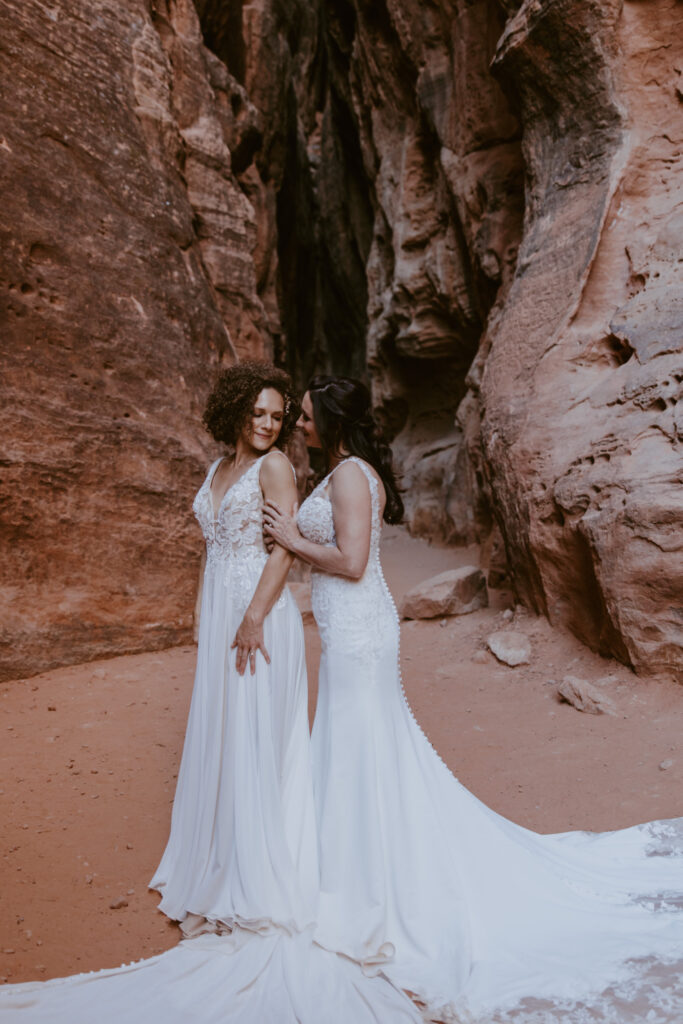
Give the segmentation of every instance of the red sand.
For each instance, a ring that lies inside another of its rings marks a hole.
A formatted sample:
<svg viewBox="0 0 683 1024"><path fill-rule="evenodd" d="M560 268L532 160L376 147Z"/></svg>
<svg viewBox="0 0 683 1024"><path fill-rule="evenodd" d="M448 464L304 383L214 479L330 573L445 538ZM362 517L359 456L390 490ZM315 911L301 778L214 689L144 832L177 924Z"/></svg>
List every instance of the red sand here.
<svg viewBox="0 0 683 1024"><path fill-rule="evenodd" d="M194 671L195 648L187 647L58 669L33 678L0 685L2 857L0 861L0 978L19 982L111 966L161 952L178 942L178 929L155 909L159 897L146 889L165 844ZM508 625L503 616L507 595L492 592L492 608L444 621L403 623L402 634L403 675L408 697L426 733L461 781L486 803L519 823L546 833L573 828L606 829L683 814L682 781L683 690L669 680L639 680L620 664L595 656L570 635L551 629L546 621L517 610L513 627L527 633L533 645L532 663L512 670L482 651L489 632ZM387 579L397 599L412 584L447 568L477 561L476 552L432 547L392 527L385 534L384 560ZM557 701L554 684L567 673L602 682L617 706L618 715L589 716ZM312 709L319 644L314 625L306 627Z"/></svg>

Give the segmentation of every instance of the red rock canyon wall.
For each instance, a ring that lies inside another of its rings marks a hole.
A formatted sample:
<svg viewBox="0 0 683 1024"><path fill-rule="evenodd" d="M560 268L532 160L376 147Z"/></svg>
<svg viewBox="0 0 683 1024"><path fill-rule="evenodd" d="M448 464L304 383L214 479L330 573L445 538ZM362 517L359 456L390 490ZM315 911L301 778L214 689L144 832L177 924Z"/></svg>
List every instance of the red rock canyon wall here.
<svg viewBox="0 0 683 1024"><path fill-rule="evenodd" d="M470 381L472 389L461 418L474 420L472 452L503 528L518 588L524 600L574 631L595 648L634 665L639 672L683 670L683 510L680 397L683 372L683 106L679 81L683 65L683 7L667 0L651 3L562 0L553 4L525 4L509 22L496 50L494 66L518 95L523 127L527 182L524 233L513 283L503 305L491 316Z"/></svg>
<svg viewBox="0 0 683 1024"><path fill-rule="evenodd" d="M266 303L269 284L253 206L235 180L229 146L238 152L258 118L241 88L202 43L197 15L189 0L151 5L142 0L1 0L0 5L0 71L3 101L0 113L2 365L2 431L0 601L0 678L29 675L51 666L118 652L165 646L190 638L199 539L188 502L202 475L209 447L199 419L212 365L236 353L269 351L272 344Z"/></svg>
<svg viewBox="0 0 683 1024"><path fill-rule="evenodd" d="M271 353L303 382L318 368L367 375L402 474L411 529L455 542L482 541L487 559L506 561L520 598L601 650L648 672L681 668L680 411L682 302L683 16L676 0L433 0L243 0L75 1L0 0L2 71L8 82L0 132L3 250L0 286L11 310L3 333L3 474L2 645L5 677L115 651L172 643L188 635L197 536L187 506L209 450L198 420L212 365L248 353Z"/></svg>

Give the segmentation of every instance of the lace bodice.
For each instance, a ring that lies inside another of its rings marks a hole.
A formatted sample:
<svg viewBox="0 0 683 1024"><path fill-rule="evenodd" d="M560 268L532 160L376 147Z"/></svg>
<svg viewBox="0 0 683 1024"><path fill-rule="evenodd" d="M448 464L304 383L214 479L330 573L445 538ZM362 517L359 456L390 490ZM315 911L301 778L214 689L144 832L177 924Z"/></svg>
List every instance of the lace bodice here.
<svg viewBox="0 0 683 1024"><path fill-rule="evenodd" d="M384 648L387 635L394 635L398 628L398 619L394 605L383 577L379 555L381 528L379 489L377 479L364 461L352 456L345 460L355 462L366 476L370 490L372 514L370 549L367 566L360 580L352 580L318 571L312 570L312 607L324 647L355 655L377 657ZM321 482L303 503L298 513L297 522L302 535L315 543L332 546L336 543L332 506L327 490L334 469Z"/></svg>
<svg viewBox="0 0 683 1024"><path fill-rule="evenodd" d="M207 574L219 579L231 592L235 604L246 609L268 558L264 543L262 529L262 508L263 498L258 475L265 455L257 459L224 494L215 519L211 483L221 459L216 460L211 466L194 500L193 509L205 537L207 553ZM277 605L282 606L286 592L286 587Z"/></svg>

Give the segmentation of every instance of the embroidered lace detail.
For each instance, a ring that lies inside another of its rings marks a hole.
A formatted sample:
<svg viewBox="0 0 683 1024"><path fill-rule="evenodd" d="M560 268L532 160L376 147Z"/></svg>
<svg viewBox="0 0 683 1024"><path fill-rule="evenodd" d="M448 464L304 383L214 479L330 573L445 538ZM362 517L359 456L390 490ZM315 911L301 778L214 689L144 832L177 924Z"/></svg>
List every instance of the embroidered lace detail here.
<svg viewBox="0 0 683 1024"><path fill-rule="evenodd" d="M668 961L648 957L631 960L625 965L622 978L589 1000L549 1000L529 998L522 1000L517 1006L506 1011L498 1011L486 1016L486 1024L623 1024L627 1022L647 1024L679 1024L683 1005L683 960L672 958ZM425 1016L426 1021L438 1020L448 1024L480 1024L481 1017L474 1018L465 1010L449 1005L437 1008L431 1005Z"/></svg>
<svg viewBox="0 0 683 1024"><path fill-rule="evenodd" d="M368 481L371 496L372 518L370 551L366 569L360 580L349 580L312 570L312 608L324 647L329 650L338 650L368 659L375 658L387 650L388 643L394 643L397 654L397 672L402 701L425 742L430 746L445 772L452 773L416 718L405 692L400 661L400 621L394 600L384 577L380 559L381 520L378 484L375 476L363 460L352 456L343 461L352 461L361 468ZM326 489L333 473L329 473L302 504L296 519L302 535L313 542L330 546L336 543L332 506Z"/></svg>
<svg viewBox="0 0 683 1024"><path fill-rule="evenodd" d="M371 495L372 521L369 559L364 574L359 580L350 580L314 570L311 575L312 585L312 608L323 643L328 650L340 650L345 654L373 658L385 647L387 634L398 633L398 621L393 609L386 600L379 562L379 547L381 528L378 487L375 477L362 460L351 457L343 461L352 461L359 466L368 480ZM303 536L317 543L332 547L336 542L332 508L326 489L331 477L330 472L300 507L298 518L298 524Z"/></svg>
<svg viewBox="0 0 683 1024"><path fill-rule="evenodd" d="M257 459L241 477L228 489L223 497L215 520L210 485L220 459L213 463L193 502L193 510L204 534L207 552L207 572L221 574L225 586L231 593L233 604L242 611L246 610L268 558L263 539L261 510L263 497L259 482L259 472L264 455ZM283 607L287 597L287 588L285 587L275 607Z"/></svg>
<svg viewBox="0 0 683 1024"><path fill-rule="evenodd" d="M369 659L377 657L387 650L389 644L395 645L397 656L397 676L403 702L424 740L431 748L446 773L452 774L416 718L405 692L400 663L400 622L396 606L383 574L380 557L381 520L378 483L374 474L363 460L351 455L347 460L358 465L368 481L371 497L372 518L370 551L366 569L360 580L349 580L312 570L312 607L323 645L329 650L340 650L344 653ZM297 519L301 534L313 542L330 546L336 543L332 508L327 489L333 470L320 483L302 504Z"/></svg>
<svg viewBox="0 0 683 1024"><path fill-rule="evenodd" d="M646 849L647 856L683 857L683 818L651 822L641 825L639 829L651 837L652 841Z"/></svg>

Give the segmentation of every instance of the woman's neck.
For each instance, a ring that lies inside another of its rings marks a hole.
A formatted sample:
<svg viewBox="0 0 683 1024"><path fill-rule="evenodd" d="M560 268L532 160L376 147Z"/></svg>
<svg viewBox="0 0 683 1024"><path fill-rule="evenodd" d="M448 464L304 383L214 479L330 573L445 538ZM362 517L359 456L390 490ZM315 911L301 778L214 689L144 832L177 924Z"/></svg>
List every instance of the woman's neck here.
<svg viewBox="0 0 683 1024"><path fill-rule="evenodd" d="M235 451L233 461L233 466L238 467L243 466L254 461L261 455L266 454L248 444L240 437L235 444Z"/></svg>

